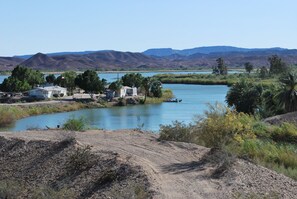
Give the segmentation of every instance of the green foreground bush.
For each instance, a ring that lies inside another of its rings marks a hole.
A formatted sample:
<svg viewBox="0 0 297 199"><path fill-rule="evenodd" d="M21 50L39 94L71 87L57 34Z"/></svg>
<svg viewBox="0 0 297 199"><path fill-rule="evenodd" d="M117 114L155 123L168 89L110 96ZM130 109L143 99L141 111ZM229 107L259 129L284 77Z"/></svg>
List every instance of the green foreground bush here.
<svg viewBox="0 0 297 199"><path fill-rule="evenodd" d="M217 105L215 106L211 106L209 111L206 111L205 118L188 125L179 122L175 122L171 125L161 125L160 132L160 140L166 140L179 141L195 143L201 145L212 148L218 148L242 158L248 158L256 163L284 174L292 178L297 180L297 148L296 144L297 132L297 128L295 125L286 123L280 126L273 126L262 122L250 115L242 113L238 113L222 106Z"/></svg>
<svg viewBox="0 0 297 199"><path fill-rule="evenodd" d="M83 117L77 118L72 117L70 118L63 124L63 128L64 130L75 131L82 131L86 130L87 127L85 119Z"/></svg>

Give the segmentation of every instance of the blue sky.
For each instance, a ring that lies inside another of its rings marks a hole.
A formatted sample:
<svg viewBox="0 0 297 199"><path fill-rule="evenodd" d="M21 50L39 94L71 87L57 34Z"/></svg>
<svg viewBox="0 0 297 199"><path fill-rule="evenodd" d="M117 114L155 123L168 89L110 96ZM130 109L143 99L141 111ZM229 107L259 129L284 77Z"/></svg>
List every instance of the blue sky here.
<svg viewBox="0 0 297 199"><path fill-rule="evenodd" d="M67 51L101 50L108 49L137 52L145 50L149 48L170 47L177 49L183 49L201 46L222 45L229 45L241 47L274 47L297 48L297 0L291 0L158 0L50 0L46 1L36 0L0 0L0 56L8 56L41 52L45 53Z"/></svg>

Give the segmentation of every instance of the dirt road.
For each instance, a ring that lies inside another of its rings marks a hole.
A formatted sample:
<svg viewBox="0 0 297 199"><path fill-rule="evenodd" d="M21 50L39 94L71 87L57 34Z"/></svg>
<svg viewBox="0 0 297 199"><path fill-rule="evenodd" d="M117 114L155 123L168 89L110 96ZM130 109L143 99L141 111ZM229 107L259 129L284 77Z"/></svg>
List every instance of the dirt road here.
<svg viewBox="0 0 297 199"><path fill-rule="evenodd" d="M167 142L163 143L156 140L157 136L153 134L135 132L130 130L128 131L99 131L91 131L80 133L76 133L76 138L81 145L92 145L94 151L112 151L118 153L122 159L136 165L140 165L145 171L148 176L154 192L156 193L155 198L218 198L221 194L220 188L216 183L212 183L204 177L207 171L196 171L195 162L199 160L209 149L192 144L180 143L171 143ZM57 140L61 139L61 132L46 131L42 132L31 132L14 134L4 133L6 136L13 137L19 137L30 140Z"/></svg>
<svg viewBox="0 0 297 199"><path fill-rule="evenodd" d="M230 170L233 179L229 178L229 173L218 179L210 177L214 170L213 166L204 164L203 160L210 150L210 149L193 144L172 142L162 142L157 140L158 136L150 133L143 133L131 130L108 131L100 130L74 133L59 131L33 131L14 133L9 133L1 132L0 136L11 137L18 137L27 140L59 140L64 139L70 135L74 135L79 145L91 145L94 152L111 151L118 154L121 160L131 164L141 166L148 177L153 192L155 193L154 198L168 198L172 199L177 198L207 198L211 199L216 198L232 198L231 196L235 194L247 194L251 198L269 198L276 195L282 198L296 198L297 192L297 182L285 176L243 160L234 160L235 163Z"/></svg>

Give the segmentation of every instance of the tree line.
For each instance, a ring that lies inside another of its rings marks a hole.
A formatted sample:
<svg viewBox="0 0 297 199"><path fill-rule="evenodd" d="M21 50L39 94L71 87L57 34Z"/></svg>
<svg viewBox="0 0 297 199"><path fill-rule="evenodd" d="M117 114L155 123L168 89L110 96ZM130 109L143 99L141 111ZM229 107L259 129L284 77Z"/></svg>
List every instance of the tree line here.
<svg viewBox="0 0 297 199"><path fill-rule="evenodd" d="M269 65L270 65L269 69L264 66L262 66L259 70L261 77L266 77L270 75L276 75L284 73L289 71L290 67L284 62L282 60L278 55L272 55L272 56L268 58ZM227 75L228 73L228 68L224 61L225 60L221 57L216 60L217 64L217 65L213 67L213 74L220 75ZM250 74L254 68L255 68L253 64L249 62L245 62L247 63L244 63L244 67L247 73Z"/></svg>
<svg viewBox="0 0 297 199"><path fill-rule="evenodd" d="M281 58L276 55L272 55L274 56L268 58L269 64L270 64L269 68L264 67L260 68L259 73L259 77L263 79L268 78L276 78L279 80L275 83L272 83L268 85L264 86L258 83L250 81L254 79L242 79L238 82L232 85L226 96L226 101L228 105L235 108L238 112L242 112L250 114L257 114L263 117L267 117L284 113L290 112L297 111L297 76L294 72L294 70L287 65ZM246 64L246 68L252 68L250 64Z"/></svg>
<svg viewBox="0 0 297 199"><path fill-rule="evenodd" d="M100 79L96 71L92 70L87 70L80 74L78 74L74 71L68 71L63 73L57 77L53 74L50 74L46 76L38 70L36 70L22 66L16 66L9 77L4 79L3 83L0 86L0 90L6 92L24 92L46 83L63 87L67 88L68 92L72 95L76 88L81 88L87 93L94 94L103 93L107 85L107 81L104 79ZM124 75L121 79L113 82L109 85L109 89L114 91L118 91L122 86L126 86L140 88L145 92L145 100L147 96L160 97L162 96L162 86L160 82L153 78L149 77L144 77L139 73L129 73Z"/></svg>

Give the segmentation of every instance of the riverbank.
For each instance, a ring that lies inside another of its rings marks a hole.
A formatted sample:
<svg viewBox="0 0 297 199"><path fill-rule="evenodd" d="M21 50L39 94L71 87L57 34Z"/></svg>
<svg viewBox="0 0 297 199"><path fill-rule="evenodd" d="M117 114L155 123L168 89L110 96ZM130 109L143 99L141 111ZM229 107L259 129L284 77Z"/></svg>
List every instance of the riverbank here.
<svg viewBox="0 0 297 199"><path fill-rule="evenodd" d="M158 98L151 97L147 97L145 103L143 100L144 96L122 98L118 98L111 102L107 102L103 100L92 101L91 99L83 100L79 102L71 100L59 100L43 101L27 103L4 104L0 104L0 127L3 128L8 127L13 124L16 120L31 116L45 114L55 113L68 112L82 109L101 108L105 108L117 106L137 105L148 104L154 104L161 103L166 100L173 97L172 91L168 89L164 89L163 92L162 97Z"/></svg>
<svg viewBox="0 0 297 199"><path fill-rule="evenodd" d="M230 86L237 82L242 78L246 78L256 83L262 84L263 86L267 86L272 84L276 82L277 78L274 77L270 78L261 78L259 77L255 74L249 74L242 73L238 74L219 75L211 74L160 74L153 76L163 83L170 84L188 84L209 85L225 85Z"/></svg>
<svg viewBox="0 0 297 199"><path fill-rule="evenodd" d="M0 108L0 127L3 128L8 127L13 124L16 120L27 117L35 115L46 114L64 112L74 111L76 110L90 108L100 108L105 107L105 105L97 103L84 103L68 101L66 102L58 102L54 103L50 101L49 102L43 103L38 102L36 103L30 103L14 105L1 105Z"/></svg>
<svg viewBox="0 0 297 199"><path fill-rule="evenodd" d="M5 180L9 179L25 183L30 189L22 194L29 194L42 186L54 191L55 195L62 192L73 194L72 198L99 198L104 194L106 198L117 198L126 194L124 198L194 198L203 198L207 199L220 198L293 198L297 195L297 182L283 175L241 159L234 159L233 164L222 171L219 155L208 148L189 143L166 141L158 141L158 135L130 130L109 131L97 130L82 132L48 131L28 131L16 134L7 132L1 132L0 136L3 149L0 153L2 158L1 165L0 178ZM84 155L92 158L86 158L88 164L83 164L83 169L79 169L75 175L65 168L70 169L68 159L74 154L81 154L76 152L78 148L86 149ZM7 192L13 188L8 186ZM21 189L15 189L16 194ZM89 146L90 150L85 147Z"/></svg>

